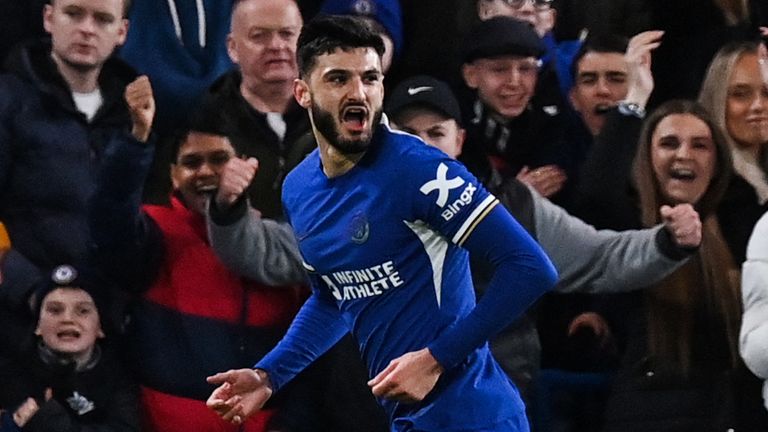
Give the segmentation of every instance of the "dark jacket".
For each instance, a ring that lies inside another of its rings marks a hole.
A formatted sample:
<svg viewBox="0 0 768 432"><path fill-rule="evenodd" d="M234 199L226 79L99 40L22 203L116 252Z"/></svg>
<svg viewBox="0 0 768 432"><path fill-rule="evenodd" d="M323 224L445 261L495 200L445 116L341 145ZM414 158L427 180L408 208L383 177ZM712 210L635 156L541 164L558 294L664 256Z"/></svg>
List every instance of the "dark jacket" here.
<svg viewBox="0 0 768 432"><path fill-rule="evenodd" d="M562 99L554 70L549 68L540 75L541 80L529 105L520 115L503 123L496 120L488 106L472 96L462 98L463 123L467 131L467 138L460 159L472 173L486 183L492 171L497 171L505 178L515 177L525 165L531 169L545 165L554 164L564 170L570 179L579 159L576 153L577 149L570 145L565 134L570 109ZM553 202L566 206L570 200L570 188L568 180L561 191L552 197Z"/></svg>
<svg viewBox="0 0 768 432"><path fill-rule="evenodd" d="M29 42L7 60L7 74L0 76L0 219L5 224L13 245L2 265L3 282L0 286L0 307L13 309L23 307L30 292L43 274L47 274L54 266L65 263L87 263L92 260L90 233L86 217L88 202L96 182L97 171L105 155L117 147L139 145L130 133L130 116L122 95L126 85L135 78L135 73L120 61L111 58L104 64L99 80L104 103L90 123L76 108L69 89L50 56L50 43ZM150 163L151 153L142 152L142 163Z"/></svg>
<svg viewBox="0 0 768 432"><path fill-rule="evenodd" d="M124 45L120 48L119 56L143 74L148 75L152 83L157 109L154 128L162 135L169 133L184 122L199 101L200 96L211 83L233 66L227 52L226 40L230 27L230 18L233 0L203 0L199 2L188 0L159 1L155 0L133 0L129 16L130 28ZM174 23L174 15L179 20Z"/></svg>
<svg viewBox="0 0 768 432"><path fill-rule="evenodd" d="M747 243L753 228L762 215L768 211L768 202L760 205L755 189L742 177L736 173L734 173L722 200L717 210L717 215L723 235L733 254L735 262L739 264L746 260Z"/></svg>
<svg viewBox="0 0 768 432"><path fill-rule="evenodd" d="M58 363L49 351L46 356L39 346L33 346L14 359L9 366L0 369L0 407L9 411L5 415L9 416L29 397L33 397L41 408L28 422L22 430L32 432L50 432L54 431L69 432L87 431L98 432L139 432L138 395L137 386L124 372L119 361L108 350L99 348L89 364L84 370L76 371L73 363ZM52 398L46 401L45 392L48 387L52 390ZM5 418L7 430L13 431L12 425Z"/></svg>
<svg viewBox="0 0 768 432"><path fill-rule="evenodd" d="M233 70L216 81L204 96L201 110L201 114L207 118L219 118L230 141L238 154L257 158L259 162L259 171L249 189L249 197L251 204L267 218L278 218L283 216L281 199L282 183L285 175L303 159L314 147L314 140L300 139L311 131L307 112L292 99L288 108L283 117L287 127L285 137L281 140L268 124L266 114L255 110L240 94L241 75L238 70Z"/></svg>

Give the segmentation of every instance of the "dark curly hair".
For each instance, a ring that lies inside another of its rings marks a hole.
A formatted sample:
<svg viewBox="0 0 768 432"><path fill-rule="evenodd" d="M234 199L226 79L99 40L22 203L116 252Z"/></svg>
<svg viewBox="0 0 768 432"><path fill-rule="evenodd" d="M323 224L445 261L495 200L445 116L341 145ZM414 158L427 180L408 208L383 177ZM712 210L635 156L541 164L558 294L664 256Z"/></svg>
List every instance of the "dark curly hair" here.
<svg viewBox="0 0 768 432"><path fill-rule="evenodd" d="M338 49L347 50L358 48L373 48L379 56L383 55L385 48L382 40L378 33L362 18L354 16L326 15L320 15L309 22L304 26L298 39L297 60L299 72L302 78L307 77L315 65L317 57L331 53Z"/></svg>

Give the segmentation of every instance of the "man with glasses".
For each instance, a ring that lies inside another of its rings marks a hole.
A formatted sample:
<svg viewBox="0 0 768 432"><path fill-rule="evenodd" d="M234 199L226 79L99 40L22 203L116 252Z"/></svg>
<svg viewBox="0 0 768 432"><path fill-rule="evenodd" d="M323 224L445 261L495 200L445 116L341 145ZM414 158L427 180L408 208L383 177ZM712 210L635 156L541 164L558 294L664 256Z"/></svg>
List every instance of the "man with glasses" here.
<svg viewBox="0 0 768 432"><path fill-rule="evenodd" d="M534 28L541 38L554 27L554 19L556 12L552 7L553 0L478 0L477 5L478 15L482 21L497 16L510 16L530 23Z"/></svg>
<svg viewBox="0 0 768 432"><path fill-rule="evenodd" d="M539 93L541 57L544 53L544 44L528 23L509 17L497 16L481 22L469 32L464 49L462 73L466 86L475 91L471 98L465 98L463 109L468 137L462 159L476 175L485 178L493 171L505 177L515 177L530 185L543 195L564 205L568 195L563 190L574 159L566 142L564 133L566 120L562 102L555 102Z"/></svg>

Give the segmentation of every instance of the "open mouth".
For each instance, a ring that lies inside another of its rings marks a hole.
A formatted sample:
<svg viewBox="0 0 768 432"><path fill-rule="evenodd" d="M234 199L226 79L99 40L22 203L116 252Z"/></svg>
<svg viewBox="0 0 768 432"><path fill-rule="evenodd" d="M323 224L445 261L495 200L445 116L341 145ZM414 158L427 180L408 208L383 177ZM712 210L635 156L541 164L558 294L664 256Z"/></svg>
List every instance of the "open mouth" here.
<svg viewBox="0 0 768 432"><path fill-rule="evenodd" d="M598 104L594 109L594 113L600 115L604 114L611 110L613 106L609 104Z"/></svg>
<svg viewBox="0 0 768 432"><path fill-rule="evenodd" d="M200 185L196 187L196 191L197 193L202 195L207 194L211 194L215 192L217 188L217 184L203 184L205 185Z"/></svg>
<svg viewBox="0 0 768 432"><path fill-rule="evenodd" d="M685 168L673 168L669 174L671 179L689 182L696 179L696 174L693 170Z"/></svg>
<svg viewBox="0 0 768 432"><path fill-rule="evenodd" d="M75 340L80 338L81 334L79 331L75 330L62 330L64 331L57 332L56 335L58 339L63 340Z"/></svg>
<svg viewBox="0 0 768 432"><path fill-rule="evenodd" d="M348 129L355 131L359 131L363 130L366 124L366 120L369 112L364 107L358 106L352 106L344 109L341 116L342 122Z"/></svg>

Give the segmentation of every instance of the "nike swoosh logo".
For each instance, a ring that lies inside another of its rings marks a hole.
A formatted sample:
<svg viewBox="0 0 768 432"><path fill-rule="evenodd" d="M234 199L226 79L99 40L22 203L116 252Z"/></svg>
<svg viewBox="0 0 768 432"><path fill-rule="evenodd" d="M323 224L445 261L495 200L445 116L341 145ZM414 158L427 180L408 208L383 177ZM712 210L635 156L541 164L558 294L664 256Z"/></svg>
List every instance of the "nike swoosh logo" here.
<svg viewBox="0 0 768 432"><path fill-rule="evenodd" d="M419 87L412 87L407 89L408 94L412 96L421 92L431 90L434 88L430 86L421 86Z"/></svg>

